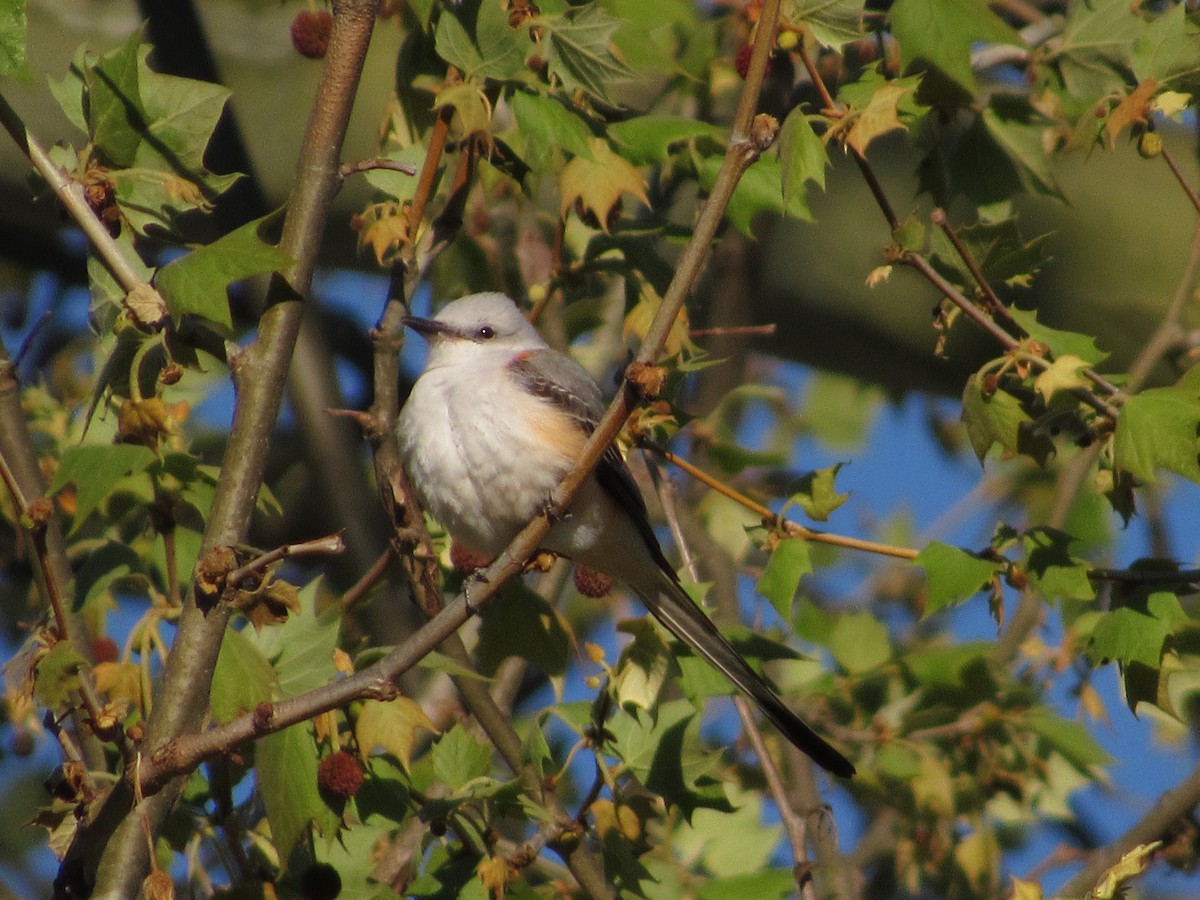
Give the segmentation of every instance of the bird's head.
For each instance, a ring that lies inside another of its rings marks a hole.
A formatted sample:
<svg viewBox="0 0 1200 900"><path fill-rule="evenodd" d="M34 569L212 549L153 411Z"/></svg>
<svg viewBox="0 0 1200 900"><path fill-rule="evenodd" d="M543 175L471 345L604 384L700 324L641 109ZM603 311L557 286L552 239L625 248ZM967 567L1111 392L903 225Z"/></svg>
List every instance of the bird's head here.
<svg viewBox="0 0 1200 900"><path fill-rule="evenodd" d="M405 316L404 324L426 337L430 345L427 368L465 363L475 359L500 357L546 348L546 343L510 298L503 294L492 292L468 295L446 305L432 318Z"/></svg>

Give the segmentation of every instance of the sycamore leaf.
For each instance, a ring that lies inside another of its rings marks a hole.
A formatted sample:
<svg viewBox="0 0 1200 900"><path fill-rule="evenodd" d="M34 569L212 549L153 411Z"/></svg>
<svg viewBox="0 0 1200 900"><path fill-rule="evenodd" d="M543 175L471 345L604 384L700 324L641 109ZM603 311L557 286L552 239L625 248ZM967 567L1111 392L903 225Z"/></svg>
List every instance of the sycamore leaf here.
<svg viewBox="0 0 1200 900"><path fill-rule="evenodd" d="M1119 102L1111 111L1105 123L1104 130L1110 148L1114 148L1118 137L1123 130L1138 125L1146 125L1151 114L1151 102L1160 85L1152 77L1142 81Z"/></svg>
<svg viewBox="0 0 1200 900"><path fill-rule="evenodd" d="M532 164L539 161L550 165L552 149L557 148L574 156L590 157L592 133L586 122L565 104L554 98L530 91L517 91L511 98L512 111L517 123L517 129L525 144L524 157Z"/></svg>
<svg viewBox="0 0 1200 900"><path fill-rule="evenodd" d="M756 592L767 599L786 622L792 622L793 605L802 577L813 571L808 544L801 538L786 538L778 542L773 550L767 565L755 588Z"/></svg>
<svg viewBox="0 0 1200 900"><path fill-rule="evenodd" d="M39 658L33 668L34 673L33 694L39 703L48 709L57 711L76 705L80 671L87 663L70 640L59 640L43 655Z"/></svg>
<svg viewBox="0 0 1200 900"><path fill-rule="evenodd" d="M332 836L336 831L339 820L321 796L318 784L318 751L311 724L305 722L262 737L255 746L255 762L256 784L270 825L272 841L281 858L286 858L311 823L325 835Z"/></svg>
<svg viewBox="0 0 1200 900"><path fill-rule="evenodd" d="M476 778L481 778L491 773L491 753L488 747L478 741L461 725L457 724L438 740L431 752L431 759L434 775L442 783L452 790L457 790Z"/></svg>
<svg viewBox="0 0 1200 900"><path fill-rule="evenodd" d="M633 635L633 639L623 650L619 661L612 674L612 690L619 704L624 707L633 706L648 710L653 709L672 666L672 654L657 628L648 619L637 619L620 623L619 630Z"/></svg>
<svg viewBox="0 0 1200 900"><path fill-rule="evenodd" d="M863 32L863 3L859 0L791 0L783 6L786 21L798 25L803 24L815 40L822 46L836 49L861 37Z"/></svg>
<svg viewBox="0 0 1200 900"><path fill-rule="evenodd" d="M1160 16L1148 24L1134 42L1129 63L1139 80L1154 80L1163 84L1181 81L1194 82L1200 71L1200 27L1185 4L1174 4Z"/></svg>
<svg viewBox="0 0 1200 900"><path fill-rule="evenodd" d="M1139 844L1124 854L1117 863L1108 869L1088 895L1096 900L1114 900L1125 896L1127 882L1147 871L1156 859L1157 852L1162 845L1162 840L1149 843Z"/></svg>
<svg viewBox="0 0 1200 900"><path fill-rule="evenodd" d="M999 563L985 559L956 547L934 541L924 547L911 564L926 570L926 602L923 615L928 616L945 607L959 603L986 588L1001 567Z"/></svg>
<svg viewBox="0 0 1200 900"><path fill-rule="evenodd" d="M598 227L607 232L611 218L616 211L622 196L627 193L649 206L642 175L636 167L612 150L606 141L600 138L593 138L589 141L590 157L576 156L562 170L559 176L560 200L560 213L564 219L573 206L584 218L593 218Z"/></svg>
<svg viewBox="0 0 1200 900"><path fill-rule="evenodd" d="M1053 444L1048 437L1032 430L1032 417L1024 411L1019 400L1003 390L997 390L989 394L983 390L981 377L977 374L970 377L965 385L962 404L963 416L968 438L981 463L994 445L998 445L1008 454L1020 453L1030 456L1042 466L1053 451Z"/></svg>
<svg viewBox="0 0 1200 900"><path fill-rule="evenodd" d="M275 213L242 226L213 242L167 264L156 275L154 284L165 294L171 313L177 320L186 313L193 313L228 327L232 326L227 294L229 285L257 274L279 271L291 265L293 260L286 253L264 239L263 232Z"/></svg>
<svg viewBox="0 0 1200 900"><path fill-rule="evenodd" d="M899 113L900 104L917 89L916 79L904 79L886 83L876 89L872 94L868 105L853 118L846 139L847 143L861 154L865 155L868 145L878 137L893 131L906 129Z"/></svg>
<svg viewBox="0 0 1200 900"><path fill-rule="evenodd" d="M861 612L839 616L833 626L829 640L829 649L839 664L850 673L860 674L875 669L891 658L892 648L886 626L869 613Z"/></svg>
<svg viewBox="0 0 1200 900"><path fill-rule="evenodd" d="M963 90L971 94L975 93L976 83L970 60L972 45L982 42L1020 44L1020 37L991 10L984 0L896 0L889 13L904 70L929 66L937 68Z"/></svg>
<svg viewBox="0 0 1200 900"><path fill-rule="evenodd" d="M1075 539L1067 533L1048 527L1040 526L1028 530L1022 537L1022 543L1025 553L1025 567L1032 587L1041 593L1048 602L1061 599L1086 601L1094 598L1095 591L1088 576L1088 565L1071 555L1070 548Z"/></svg>
<svg viewBox="0 0 1200 900"><path fill-rule="evenodd" d="M379 749L391 754L407 770L409 766L418 728L436 733L436 727L416 702L406 697L399 697L389 702L370 700L364 702L355 720L355 734L360 755L365 762L374 750Z"/></svg>
<svg viewBox="0 0 1200 900"><path fill-rule="evenodd" d="M1096 346L1095 340L1093 336L1053 328L1038 321L1037 314L1034 310L1025 311L1015 307L1009 307L1009 314L1031 338L1048 347L1055 357L1075 356L1085 361L1090 365L1095 365L1105 360L1109 354Z"/></svg>
<svg viewBox="0 0 1200 900"><path fill-rule="evenodd" d="M0 6L0 76L22 75L26 70L26 0L5 0Z"/></svg>
<svg viewBox="0 0 1200 900"><path fill-rule="evenodd" d="M1113 437L1114 462L1117 468L1146 483L1155 483L1159 468L1171 471L1200 484L1200 464L1198 460L1197 432L1200 427L1200 394L1195 387L1188 384L1186 374L1176 386L1148 389L1128 398L1122 408Z"/></svg>
<svg viewBox="0 0 1200 900"><path fill-rule="evenodd" d="M1039 373L1034 382L1034 388L1047 403L1058 392L1087 386L1088 381L1082 373L1090 366L1086 361L1075 356L1067 355L1054 360L1049 367Z"/></svg>
<svg viewBox="0 0 1200 900"><path fill-rule="evenodd" d="M835 480L838 473L845 464L840 462L831 466L808 472L788 486L790 496L788 503L799 505L811 519L826 522L830 514L846 502L850 495L836 492Z"/></svg>
<svg viewBox="0 0 1200 900"><path fill-rule="evenodd" d="M651 115L635 117L608 125L608 136L628 151L625 155L633 164L661 163L667 160L674 149L683 144L706 140L723 144L727 137L727 130L716 125L689 118Z"/></svg>
<svg viewBox="0 0 1200 900"><path fill-rule="evenodd" d="M794 203L799 193L802 202L806 182L811 181L821 188L825 188L825 170L829 163L828 155L824 144L816 134L802 109L798 107L788 115L780 129L778 143L782 174L782 196L785 210Z"/></svg>
<svg viewBox="0 0 1200 900"><path fill-rule="evenodd" d="M210 693L210 713L215 722L224 723L253 710L261 703L271 701L277 686L277 678L274 668L260 650L247 636L247 631L228 629L222 642L213 675Z"/></svg>
<svg viewBox="0 0 1200 900"><path fill-rule="evenodd" d="M614 103L610 92L612 82L631 77L635 74L616 53L611 37L622 22L607 14L595 2L570 8L558 17L542 17L536 20L542 29L548 72L569 90L581 90L606 103Z"/></svg>
<svg viewBox="0 0 1200 900"><path fill-rule="evenodd" d="M131 444L91 445L70 447L64 452L62 462L48 490L51 495L58 492L68 484L75 483L77 488L75 513L72 532L106 499L126 476L139 473L148 468L157 458L149 447Z"/></svg>
<svg viewBox="0 0 1200 900"><path fill-rule="evenodd" d="M452 139L458 141L464 140L474 135L489 136L491 119L491 105L477 83L466 81L445 87L438 92L433 105L434 110L449 107L454 110L451 135Z"/></svg>
<svg viewBox="0 0 1200 900"><path fill-rule="evenodd" d="M123 662L99 662L93 668L93 677L96 689L115 703L123 701L132 706L140 708L142 699L141 686L141 667L135 663Z"/></svg>

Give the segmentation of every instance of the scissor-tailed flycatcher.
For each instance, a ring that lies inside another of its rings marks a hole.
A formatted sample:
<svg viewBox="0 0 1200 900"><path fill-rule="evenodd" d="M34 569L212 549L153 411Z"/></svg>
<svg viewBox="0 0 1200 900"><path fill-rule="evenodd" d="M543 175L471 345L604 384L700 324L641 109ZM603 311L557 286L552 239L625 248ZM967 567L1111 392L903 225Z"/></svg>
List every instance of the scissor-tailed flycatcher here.
<svg viewBox="0 0 1200 900"><path fill-rule="evenodd" d="M447 304L433 319L406 317L406 324L426 337L430 345L427 363L399 417L398 436L406 471L426 508L462 546L489 558L498 555L528 522L543 510L562 478L572 469L605 407L597 383L572 359L551 349L506 295L481 292ZM641 495L617 450L611 446L591 477L584 482L562 519L553 524L544 541L545 548L623 581L665 627L749 696L783 735L825 769L842 778L854 775L854 766L791 711L743 659L681 587L652 530Z"/></svg>

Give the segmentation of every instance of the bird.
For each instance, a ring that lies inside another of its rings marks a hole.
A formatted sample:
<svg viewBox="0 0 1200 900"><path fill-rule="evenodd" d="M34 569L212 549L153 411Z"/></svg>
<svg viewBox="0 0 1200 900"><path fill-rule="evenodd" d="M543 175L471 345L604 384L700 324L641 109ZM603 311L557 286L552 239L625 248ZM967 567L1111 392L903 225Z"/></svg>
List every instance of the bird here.
<svg viewBox="0 0 1200 900"><path fill-rule="evenodd" d="M512 300L501 292L470 294L445 304L433 318L404 316L404 324L428 340L427 361L399 415L396 431L403 465L419 501L460 546L483 558L495 558L534 517L545 512L560 481L575 465L606 406L598 383L570 357L551 348ZM541 547L623 582L665 628L748 696L782 735L832 775L849 779L856 771L850 761L806 724L748 664L681 586L654 533L643 498L618 450L611 445L562 514L555 516Z"/></svg>

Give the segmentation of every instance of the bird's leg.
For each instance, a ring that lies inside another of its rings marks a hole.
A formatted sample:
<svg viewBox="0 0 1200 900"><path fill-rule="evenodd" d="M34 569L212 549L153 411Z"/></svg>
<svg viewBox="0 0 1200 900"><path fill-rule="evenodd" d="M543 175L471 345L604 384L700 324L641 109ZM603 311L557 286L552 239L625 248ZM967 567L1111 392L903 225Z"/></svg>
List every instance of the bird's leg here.
<svg viewBox="0 0 1200 900"><path fill-rule="evenodd" d="M539 513L544 516L552 526L571 517L571 513L569 509L562 509L555 499L552 495L546 497L539 506Z"/></svg>

